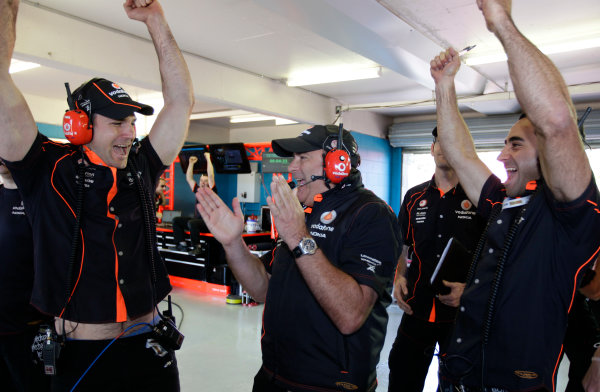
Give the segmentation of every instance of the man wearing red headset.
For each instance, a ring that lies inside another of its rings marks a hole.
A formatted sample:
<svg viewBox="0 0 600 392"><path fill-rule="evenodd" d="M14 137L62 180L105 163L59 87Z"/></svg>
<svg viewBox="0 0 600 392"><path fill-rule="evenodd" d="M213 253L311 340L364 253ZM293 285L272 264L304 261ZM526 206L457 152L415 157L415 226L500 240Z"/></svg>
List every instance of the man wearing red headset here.
<svg viewBox="0 0 600 392"><path fill-rule="evenodd" d="M64 338L61 345L53 343L60 340L49 325L43 347L46 373L57 372L52 381L54 391L77 389L86 390L179 390L179 376L173 351L156 341L152 325L157 316L156 306L171 289L166 271L153 239L155 235L153 196L160 174L176 157L186 136L193 99L191 80L187 66L167 24L161 5L153 0L127 0L124 5L127 16L146 25L156 49L165 104L147 137L135 146L135 111L148 116L153 113L152 107L133 101L120 85L98 77L82 85L68 99L71 110L65 116L64 134L75 144L55 143L39 133L33 117L23 97L8 72L15 43L15 25L19 1L0 0L0 155L10 170L21 193L33 233L35 275L31 303L42 312L56 317L56 333Z"/></svg>
<svg viewBox="0 0 600 392"><path fill-rule="evenodd" d="M364 188L357 167L360 161L355 140L349 132L332 125L326 126L316 125L295 138L272 140L273 151L278 155L293 157L288 169L298 184L293 191L281 175L275 175L270 187L272 194L267 199L279 237L275 251L259 259L251 254L242 239L243 216L238 199L233 199L233 212L208 188L198 190L199 210L212 234L223 244L229 265L240 283L253 298L265 304L261 345L263 364L254 380L254 391L322 391L347 390L374 391L376 387L376 368L386 332L387 318L386 306L391 302L389 288L400 249L399 230L395 215L386 203Z"/></svg>

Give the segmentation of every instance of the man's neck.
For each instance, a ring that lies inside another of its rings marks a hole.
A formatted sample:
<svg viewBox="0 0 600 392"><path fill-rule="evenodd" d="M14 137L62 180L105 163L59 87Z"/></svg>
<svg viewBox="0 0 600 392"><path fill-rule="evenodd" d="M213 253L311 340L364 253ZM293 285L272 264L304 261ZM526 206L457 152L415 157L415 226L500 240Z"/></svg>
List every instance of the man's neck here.
<svg viewBox="0 0 600 392"><path fill-rule="evenodd" d="M8 189L17 189L16 183L14 181L12 177L13 176L0 174L0 181L5 188Z"/></svg>
<svg viewBox="0 0 600 392"><path fill-rule="evenodd" d="M444 194L445 193L457 186L458 182L458 178L454 170L450 169L442 169L436 166L435 173L435 177L434 177L437 188L441 190Z"/></svg>

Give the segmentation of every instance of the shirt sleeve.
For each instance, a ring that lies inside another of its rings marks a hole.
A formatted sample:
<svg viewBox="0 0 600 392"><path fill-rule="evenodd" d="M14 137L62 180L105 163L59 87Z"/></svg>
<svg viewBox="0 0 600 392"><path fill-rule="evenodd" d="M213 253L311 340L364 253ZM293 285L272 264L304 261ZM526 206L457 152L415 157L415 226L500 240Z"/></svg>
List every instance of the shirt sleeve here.
<svg viewBox="0 0 600 392"><path fill-rule="evenodd" d="M577 244L579 249L591 247L590 245L598 243L598 233L600 230L600 194L593 175L587 188L579 198L570 202L560 202L555 200L548 187L544 186L545 197L552 199L553 211L564 230L564 234L573 240Z"/></svg>
<svg viewBox="0 0 600 392"><path fill-rule="evenodd" d="M374 289L378 295L382 294L393 277L396 264L400 253L401 243L397 218L388 206L381 202L368 202L360 207L358 211L353 215L346 233L342 238L343 244L338 267L350 275L360 284L366 285Z"/></svg>
<svg viewBox="0 0 600 392"><path fill-rule="evenodd" d="M488 178L484 184L478 201L477 212L486 219L490 216L494 205L502 202L505 196L505 190L503 185L498 177L493 174L488 177Z"/></svg>
<svg viewBox="0 0 600 392"><path fill-rule="evenodd" d="M409 216L407 205L408 201L410 197L409 192L407 192L404 197L398 216L398 222L400 227L400 231L401 237L405 244L409 244L408 238Z"/></svg>
<svg viewBox="0 0 600 392"><path fill-rule="evenodd" d="M146 137L141 140L140 145L140 151L147 158L145 163L146 167L149 171L150 176L153 180L154 185L157 183L159 178L167 167L163 163L150 142L150 138Z"/></svg>

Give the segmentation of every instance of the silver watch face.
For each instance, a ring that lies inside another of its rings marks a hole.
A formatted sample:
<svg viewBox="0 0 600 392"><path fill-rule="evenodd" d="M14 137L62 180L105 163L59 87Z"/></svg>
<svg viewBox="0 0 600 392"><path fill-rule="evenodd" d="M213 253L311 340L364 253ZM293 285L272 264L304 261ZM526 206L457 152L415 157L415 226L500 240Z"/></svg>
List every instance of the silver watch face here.
<svg viewBox="0 0 600 392"><path fill-rule="evenodd" d="M299 247L303 254L309 254L311 255L315 253L317 249L317 245L314 239L310 238L306 237L308 238L303 238L300 242Z"/></svg>

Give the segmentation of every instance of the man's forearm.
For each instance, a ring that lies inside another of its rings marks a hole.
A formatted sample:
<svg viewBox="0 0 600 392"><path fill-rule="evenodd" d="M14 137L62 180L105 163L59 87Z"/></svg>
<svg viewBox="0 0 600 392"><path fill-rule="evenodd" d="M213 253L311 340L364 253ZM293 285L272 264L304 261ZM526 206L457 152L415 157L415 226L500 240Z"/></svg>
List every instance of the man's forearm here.
<svg viewBox="0 0 600 392"><path fill-rule="evenodd" d="M502 44L507 54L509 69L515 92L524 112L527 113L528 118L542 130L546 129L545 124L558 117L569 116L576 119L576 114L566 85L559 71L549 58L545 55L518 30L511 18L507 18L496 24L495 34Z"/></svg>
<svg viewBox="0 0 600 392"><path fill-rule="evenodd" d="M454 81L447 80L436 84L436 105L438 134L444 150L444 155L448 160L452 167L458 168L465 158L472 158L477 156L474 143L458 107L457 99Z"/></svg>
<svg viewBox="0 0 600 392"><path fill-rule="evenodd" d="M166 105L174 101L183 101L191 103L193 92L191 78L188 68L181 52L163 15L156 14L147 21L147 27L152 39L158 58L162 84L163 97Z"/></svg>
<svg viewBox="0 0 600 392"><path fill-rule="evenodd" d="M253 298L259 302L264 302L268 287L269 277L261 261L255 256L251 254L242 238L241 237L233 243L223 246L225 250L228 264L236 278L244 288Z"/></svg>
<svg viewBox="0 0 600 392"><path fill-rule="evenodd" d="M0 72L8 74L8 73L15 44L16 36L16 19L18 10L19 2L18 0L0 0L0 32L3 36L0 40Z"/></svg>

